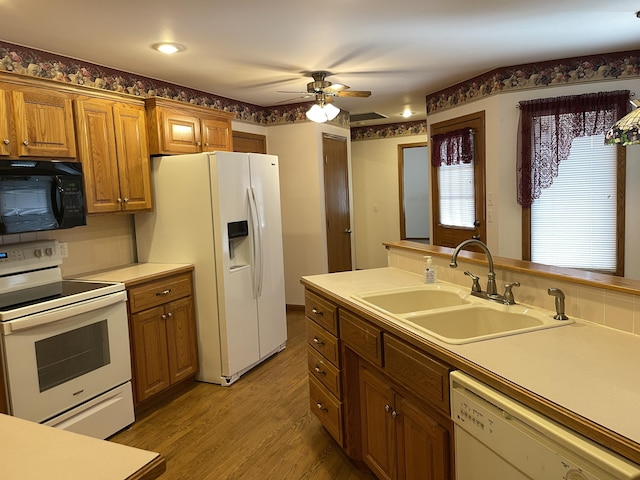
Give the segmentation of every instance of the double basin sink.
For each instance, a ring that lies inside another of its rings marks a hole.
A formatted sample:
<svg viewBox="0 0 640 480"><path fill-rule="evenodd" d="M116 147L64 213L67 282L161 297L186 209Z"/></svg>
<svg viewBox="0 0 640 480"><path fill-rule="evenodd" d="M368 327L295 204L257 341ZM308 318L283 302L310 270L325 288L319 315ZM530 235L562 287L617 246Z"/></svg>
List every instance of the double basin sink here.
<svg viewBox="0 0 640 480"><path fill-rule="evenodd" d="M499 337L566 325L574 320L555 320L552 313L522 305L505 305L472 296L470 292L454 285L436 284L426 284L388 290L360 293L352 297L358 301L413 327L418 330L450 344L464 344Z"/></svg>

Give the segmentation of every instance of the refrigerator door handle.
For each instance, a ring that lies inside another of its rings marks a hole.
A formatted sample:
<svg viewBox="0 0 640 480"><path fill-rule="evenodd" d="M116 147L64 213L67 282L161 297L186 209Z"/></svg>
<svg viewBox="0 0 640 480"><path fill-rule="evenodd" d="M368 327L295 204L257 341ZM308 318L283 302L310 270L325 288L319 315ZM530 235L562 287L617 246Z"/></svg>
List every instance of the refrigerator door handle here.
<svg viewBox="0 0 640 480"><path fill-rule="evenodd" d="M251 185L247 190L249 200L251 220L253 235L254 266L253 271L254 278L253 287L254 298L258 298L262 294L263 268L263 259L262 238L261 221L257 204L255 192L255 188Z"/></svg>

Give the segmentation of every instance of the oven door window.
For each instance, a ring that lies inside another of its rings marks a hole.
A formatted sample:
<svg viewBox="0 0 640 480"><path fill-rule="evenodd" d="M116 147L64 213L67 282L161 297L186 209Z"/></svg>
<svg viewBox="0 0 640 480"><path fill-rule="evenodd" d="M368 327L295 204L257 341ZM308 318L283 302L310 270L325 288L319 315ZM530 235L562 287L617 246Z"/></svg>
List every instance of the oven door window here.
<svg viewBox="0 0 640 480"><path fill-rule="evenodd" d="M109 364L110 360L108 330L107 319L99 322L79 328L35 342L39 387L40 393Z"/></svg>

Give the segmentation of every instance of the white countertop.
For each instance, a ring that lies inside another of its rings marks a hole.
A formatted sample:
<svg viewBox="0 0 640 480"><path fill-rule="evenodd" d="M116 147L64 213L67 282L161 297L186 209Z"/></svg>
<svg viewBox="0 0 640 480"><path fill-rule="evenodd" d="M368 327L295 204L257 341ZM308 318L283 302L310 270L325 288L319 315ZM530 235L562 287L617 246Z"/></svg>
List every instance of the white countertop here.
<svg viewBox="0 0 640 480"><path fill-rule="evenodd" d="M576 319L576 323L565 326L460 345L448 344L387 317L394 328L414 333L466 360L480 366L513 383L628 439L640 445L640 375L637 370L640 363L640 336L619 331ZM308 276L304 280L326 291L339 296L346 302L361 307L367 307L350 297L357 293L421 284L421 276L390 267L377 269ZM371 311L379 317L384 315L376 311Z"/></svg>
<svg viewBox="0 0 640 480"><path fill-rule="evenodd" d="M74 277L75 279L108 282L121 282L128 285L133 282L137 282L150 280L157 276L180 272L193 268L190 264L143 263L137 263L120 267L86 274Z"/></svg>
<svg viewBox="0 0 640 480"><path fill-rule="evenodd" d="M35 480L46 479L51 480L122 480L135 477L153 462L163 461L159 454L62 430L6 415L0 414L0 431L4 441L0 453L0 479ZM156 478L158 474L152 475L148 472L146 478ZM158 473L165 471L162 466Z"/></svg>

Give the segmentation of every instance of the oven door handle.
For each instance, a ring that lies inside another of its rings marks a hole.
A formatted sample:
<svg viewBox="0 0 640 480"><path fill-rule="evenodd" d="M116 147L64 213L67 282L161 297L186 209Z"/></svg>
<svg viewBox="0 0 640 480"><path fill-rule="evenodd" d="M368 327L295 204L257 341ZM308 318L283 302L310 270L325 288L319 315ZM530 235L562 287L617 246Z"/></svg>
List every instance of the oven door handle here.
<svg viewBox="0 0 640 480"><path fill-rule="evenodd" d="M101 297L40 313L8 321L2 323L2 333L6 335L28 329L56 322L99 309L119 302L126 301L127 297L125 290Z"/></svg>

